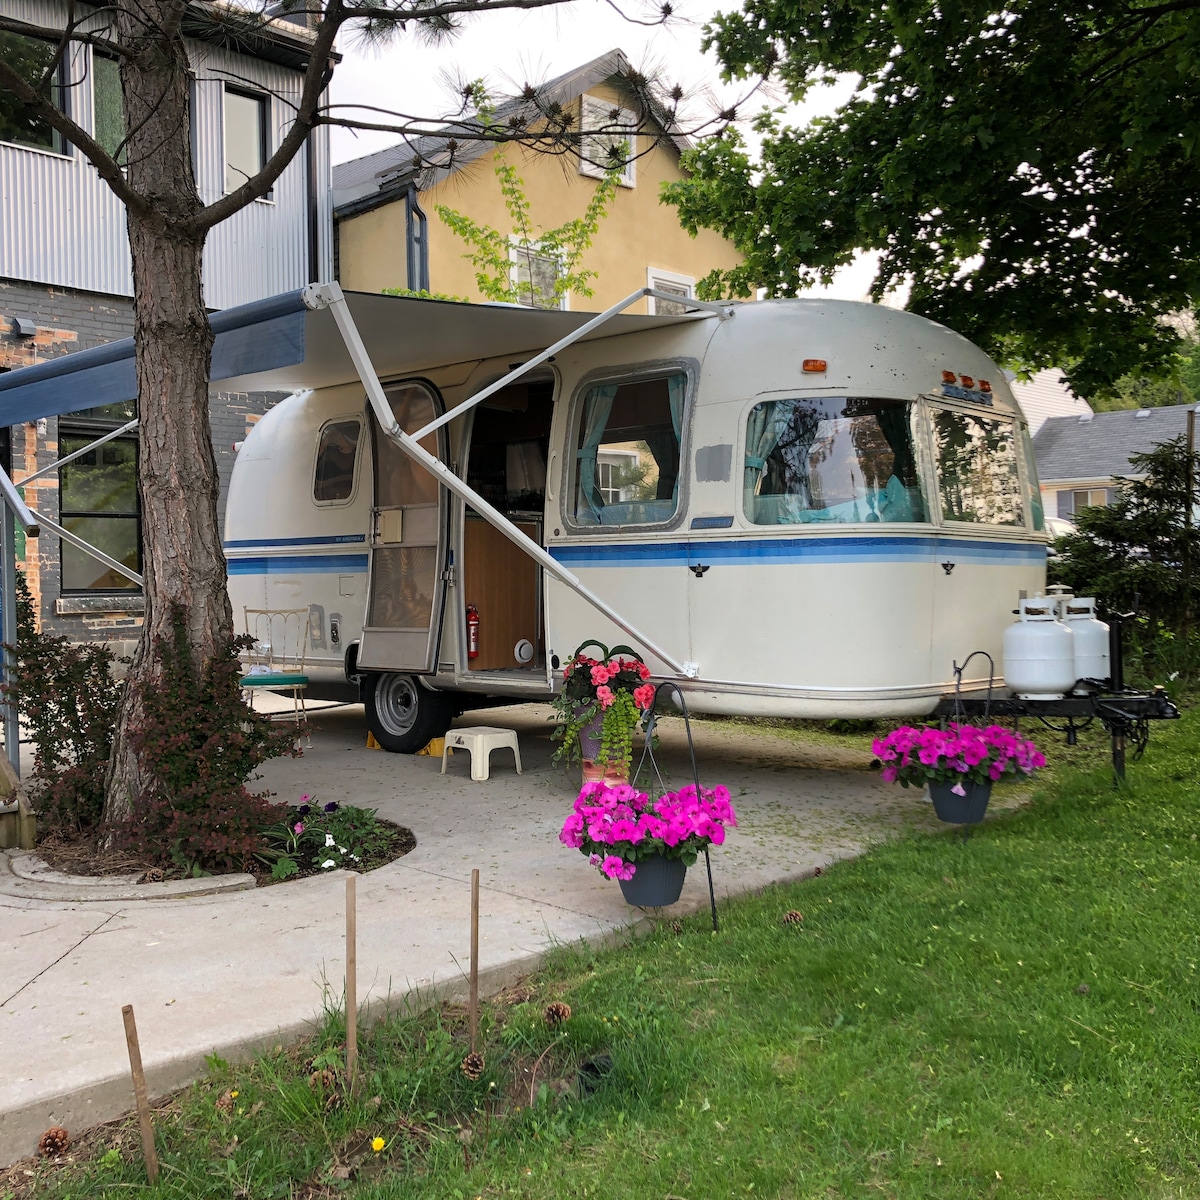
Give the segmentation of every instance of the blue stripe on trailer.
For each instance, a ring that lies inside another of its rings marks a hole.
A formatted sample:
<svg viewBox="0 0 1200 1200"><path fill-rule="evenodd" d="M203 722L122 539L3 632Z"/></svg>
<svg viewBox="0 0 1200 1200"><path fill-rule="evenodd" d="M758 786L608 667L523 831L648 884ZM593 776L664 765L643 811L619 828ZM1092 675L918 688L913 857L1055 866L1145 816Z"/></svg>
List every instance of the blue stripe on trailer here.
<svg viewBox="0 0 1200 1200"><path fill-rule="evenodd" d="M614 543L591 545L551 546L549 552L567 567L667 567L699 562L724 565L779 565L812 563L929 562L953 561L983 565L1043 565L1047 549L1040 544L989 542L942 537L864 537L757 539L734 538L708 542Z"/></svg>
<svg viewBox="0 0 1200 1200"><path fill-rule="evenodd" d="M335 535L289 538L281 538L230 540L223 543L224 549L262 549L283 547L365 543L366 539L365 533L352 533Z"/></svg>
<svg viewBox="0 0 1200 1200"><path fill-rule="evenodd" d="M340 555L257 556L244 558L231 558L227 564L227 574L232 575L258 575L324 573L366 573L368 566L368 557L364 554Z"/></svg>

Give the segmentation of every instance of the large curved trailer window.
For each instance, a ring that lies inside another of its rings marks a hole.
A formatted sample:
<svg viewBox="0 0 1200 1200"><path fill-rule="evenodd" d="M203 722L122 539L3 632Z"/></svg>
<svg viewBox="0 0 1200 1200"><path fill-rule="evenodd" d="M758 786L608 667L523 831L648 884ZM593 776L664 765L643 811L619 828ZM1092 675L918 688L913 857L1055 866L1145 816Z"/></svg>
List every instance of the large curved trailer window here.
<svg viewBox="0 0 1200 1200"><path fill-rule="evenodd" d="M1009 419L987 417L949 410L937 410L934 414L934 437L943 520L999 525L1023 526L1025 522L1022 490L1019 473L1015 423Z"/></svg>
<svg viewBox="0 0 1200 1200"><path fill-rule="evenodd" d="M914 449L914 405L900 401L852 397L823 397L766 401L753 407L747 421L743 490L746 518L758 525L828 522L925 522L927 518Z"/></svg>

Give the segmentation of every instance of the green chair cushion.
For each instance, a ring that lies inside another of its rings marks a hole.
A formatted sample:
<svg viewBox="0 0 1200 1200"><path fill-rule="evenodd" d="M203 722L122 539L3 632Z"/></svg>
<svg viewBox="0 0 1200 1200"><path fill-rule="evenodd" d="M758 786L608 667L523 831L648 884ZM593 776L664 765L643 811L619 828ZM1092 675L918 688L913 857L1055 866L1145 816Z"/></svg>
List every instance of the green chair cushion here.
<svg viewBox="0 0 1200 1200"><path fill-rule="evenodd" d="M243 676L239 681L239 686L243 688L263 687L267 688L276 687L302 687L307 685L308 681L307 675L295 673L272 673L268 674L252 674Z"/></svg>

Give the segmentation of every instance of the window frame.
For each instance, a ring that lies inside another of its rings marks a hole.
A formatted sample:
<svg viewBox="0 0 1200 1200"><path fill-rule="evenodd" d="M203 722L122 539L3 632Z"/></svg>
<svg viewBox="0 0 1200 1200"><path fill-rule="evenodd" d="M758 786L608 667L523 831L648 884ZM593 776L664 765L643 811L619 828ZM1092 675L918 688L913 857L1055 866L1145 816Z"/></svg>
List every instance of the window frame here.
<svg viewBox="0 0 1200 1200"><path fill-rule="evenodd" d="M70 69L71 51L67 50L59 62L51 84L51 95L55 107L66 116L73 117L70 101L72 74ZM50 127L51 145L41 145L0 137L0 144L33 153L49 155L53 157L72 159L75 147L58 131ZM54 42L35 33L26 33L14 30L5 30L0 32L15 37L54 46Z"/></svg>
<svg viewBox="0 0 1200 1200"><path fill-rule="evenodd" d="M57 473L60 523L66 526L68 518L108 519L135 522L137 557L134 569L137 574L144 574L143 516L138 485L140 473L140 439L135 431L105 444L132 443L134 448L135 507L132 512L108 513L66 508L63 502L66 493L62 477L62 466ZM83 438L87 443L125 424L128 419L93 417L65 414L58 419L57 439L61 455L64 438ZM130 582L130 587L96 588L72 588L65 586L64 551L70 544L59 537L59 594L63 597L127 597L144 595L144 588ZM77 460L68 467L77 466Z"/></svg>
<svg viewBox="0 0 1200 1200"><path fill-rule="evenodd" d="M555 264L555 282L563 276L563 264L559 258L543 250L541 242L536 240L530 241L522 239L514 234L509 236L509 278L511 291L516 298L513 302L521 306L537 310L541 306L525 303L520 297L518 271L523 264L522 256L527 254ZM556 305L540 311L569 311L569 291L565 291L558 298Z"/></svg>
<svg viewBox="0 0 1200 1200"><path fill-rule="evenodd" d="M567 448L558 482L559 492L559 510L564 532L573 536L602 537L618 535L640 535L647 531L669 531L683 526L689 510L691 473L690 450L700 364L693 358L679 358L618 367L603 367L586 373L576 385L571 397L566 426ZM668 521L619 525L583 525L575 518L575 495L578 482L578 460L576 447L587 396L592 388L601 384L627 385L682 374L685 378L685 393L679 440L678 492L675 510Z"/></svg>
<svg viewBox="0 0 1200 1200"><path fill-rule="evenodd" d="M695 300L696 278L669 270L648 267L646 272L648 288L656 288L661 283L685 287L687 290L684 299ZM647 310L650 315L659 315L657 296L647 296Z"/></svg>
<svg viewBox="0 0 1200 1200"><path fill-rule="evenodd" d="M364 419L361 413L348 413L338 416L332 417L322 423L318 431L314 452L311 495L314 504L320 508L341 507L352 505L358 494L360 475L360 464L362 457ZM358 431L355 439L350 491L344 498L332 499L321 499L317 497L317 472L321 464L321 452L323 440L327 430L339 425L347 425L351 423L356 424Z"/></svg>
<svg viewBox="0 0 1200 1200"><path fill-rule="evenodd" d="M944 530L952 530L957 533L978 529L1036 536L1031 508L1031 499L1023 454L1017 440L1021 435L1022 423L1017 414L992 407L981 409L977 406L958 403L940 396L933 397L925 396L921 400L928 416L926 430L929 479L931 486L930 500L935 504L934 523ZM946 411L982 420L990 419L1007 423L1010 427L1013 440L1022 521L1018 524L960 521L946 518L944 512L935 425L938 411Z"/></svg>
<svg viewBox="0 0 1200 1200"><path fill-rule="evenodd" d="M588 155L589 133L589 106L595 114L600 109L599 128L614 124L631 127L631 133L624 135L606 135L614 141L620 136L624 136L630 151L617 181L620 186L631 189L636 188L637 130L640 124L635 114L618 103L606 101L597 96L585 92L580 95L580 142L578 166L580 174L595 179L603 179L609 169L596 162L591 161ZM619 114L614 122L610 114L615 110ZM591 131L591 138L599 138L600 134Z"/></svg>
<svg viewBox="0 0 1200 1200"><path fill-rule="evenodd" d="M259 164L255 171L241 180L236 186L239 187L264 168L271 155L269 130L271 110L271 96L252 87L222 81L221 125L222 139L222 195L228 195L237 188L229 189L229 173L231 165L229 161L228 120L227 98L231 95L256 103L259 115ZM270 188L261 199L269 202L273 201L274 188Z"/></svg>

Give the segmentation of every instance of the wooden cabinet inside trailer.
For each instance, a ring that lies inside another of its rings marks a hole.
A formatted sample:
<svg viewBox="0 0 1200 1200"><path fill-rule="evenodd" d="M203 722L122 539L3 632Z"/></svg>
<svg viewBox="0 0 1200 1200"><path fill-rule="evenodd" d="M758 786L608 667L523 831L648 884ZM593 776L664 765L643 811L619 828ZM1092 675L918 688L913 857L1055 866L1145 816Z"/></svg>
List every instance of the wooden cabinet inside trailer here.
<svg viewBox="0 0 1200 1200"><path fill-rule="evenodd" d="M475 605L479 615L479 656L468 663L470 670L531 669L544 665L540 624L539 565L486 521L468 513L464 528L463 599L465 605ZM536 542L541 545L541 522L516 520L514 525ZM524 639L534 646L533 659L527 663L518 662L514 649Z"/></svg>

